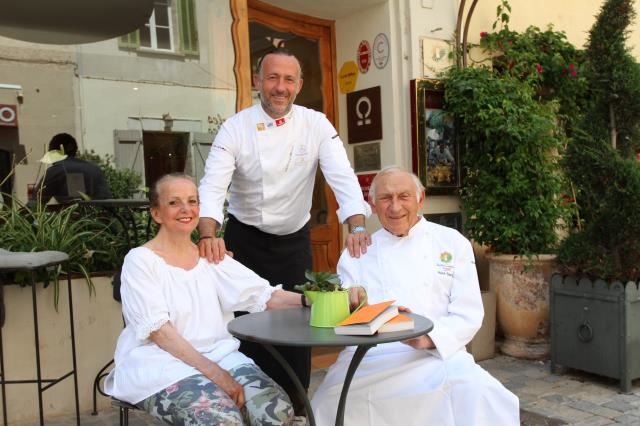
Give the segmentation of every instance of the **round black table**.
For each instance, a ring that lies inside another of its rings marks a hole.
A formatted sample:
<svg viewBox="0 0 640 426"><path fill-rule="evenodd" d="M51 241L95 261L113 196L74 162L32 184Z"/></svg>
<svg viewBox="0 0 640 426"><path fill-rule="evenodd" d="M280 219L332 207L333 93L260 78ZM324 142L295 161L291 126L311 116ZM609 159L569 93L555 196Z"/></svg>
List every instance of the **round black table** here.
<svg viewBox="0 0 640 426"><path fill-rule="evenodd" d="M339 426L343 425L344 412L348 390L355 371L368 350L378 344L398 341L412 338L427 334L433 327L433 323L428 319L412 313L405 315L412 316L415 325L413 330L408 330L364 336L336 335L333 328L326 328L310 327L309 322L310 309L303 308L267 311L241 316L232 320L228 325L228 331L234 336L243 340L260 343L280 363L292 380L304 401L309 420L311 426L315 426L315 421L306 392L296 375L288 363L272 345L279 345L313 347L318 346L358 346L348 368L341 394L337 411L335 424Z"/></svg>

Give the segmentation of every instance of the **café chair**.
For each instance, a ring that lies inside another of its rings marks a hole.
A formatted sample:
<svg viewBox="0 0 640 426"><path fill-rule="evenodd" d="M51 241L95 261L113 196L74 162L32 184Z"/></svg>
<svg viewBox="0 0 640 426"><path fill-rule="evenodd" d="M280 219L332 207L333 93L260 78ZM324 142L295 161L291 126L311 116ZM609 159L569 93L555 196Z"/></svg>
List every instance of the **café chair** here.
<svg viewBox="0 0 640 426"><path fill-rule="evenodd" d="M140 409L136 406L120 400L114 397L111 397L111 405L114 407L118 407L119 411L119 426L128 426L129 422L129 410L135 410Z"/></svg>

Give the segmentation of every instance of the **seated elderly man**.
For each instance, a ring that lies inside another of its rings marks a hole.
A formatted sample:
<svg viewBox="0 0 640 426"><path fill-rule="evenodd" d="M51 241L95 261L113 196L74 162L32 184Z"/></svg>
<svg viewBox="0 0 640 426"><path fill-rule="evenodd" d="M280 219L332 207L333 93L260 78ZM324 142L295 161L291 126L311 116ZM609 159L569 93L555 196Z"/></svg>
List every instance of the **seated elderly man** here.
<svg viewBox="0 0 640 426"><path fill-rule="evenodd" d="M468 240L455 230L428 222L417 213L424 203L424 189L416 176L398 167L389 167L380 172L374 179L370 189L370 201L383 227L372 236L373 243L361 258L353 258L344 252L338 264L338 271L345 286L363 285L367 290L370 303L390 300L432 320L435 328L427 335L406 341L379 345L368 352L356 372L348 394L345 416L345 425L519 425L519 399L478 365L464 347L481 326L483 310L472 248ZM318 425L332 425L335 420L335 410L347 369L356 348L348 347L339 356L313 397L312 406Z"/></svg>

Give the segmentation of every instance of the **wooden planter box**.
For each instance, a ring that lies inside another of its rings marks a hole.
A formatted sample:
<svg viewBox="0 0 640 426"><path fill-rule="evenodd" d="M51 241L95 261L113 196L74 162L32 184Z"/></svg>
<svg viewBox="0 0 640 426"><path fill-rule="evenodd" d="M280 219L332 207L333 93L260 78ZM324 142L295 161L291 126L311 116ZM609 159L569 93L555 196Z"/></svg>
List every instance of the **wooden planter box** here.
<svg viewBox="0 0 640 426"><path fill-rule="evenodd" d="M550 289L551 353L551 371L555 373L558 366L564 366L620 380L620 389L627 394L631 389L631 380L640 377L640 292L637 282L620 283L616 282L610 284L602 280L576 279L575 277L556 274L552 276Z"/></svg>

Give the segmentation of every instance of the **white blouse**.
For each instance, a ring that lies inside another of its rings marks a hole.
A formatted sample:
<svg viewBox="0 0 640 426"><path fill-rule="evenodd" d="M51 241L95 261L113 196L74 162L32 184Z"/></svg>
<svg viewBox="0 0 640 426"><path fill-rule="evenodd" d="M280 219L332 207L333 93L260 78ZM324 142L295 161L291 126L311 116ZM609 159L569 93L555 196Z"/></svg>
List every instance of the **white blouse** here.
<svg viewBox="0 0 640 426"><path fill-rule="evenodd" d="M105 381L105 389L107 393L121 400L135 404L183 379L199 372L159 347L149 339L150 333L157 330L169 320L179 334L203 355L227 370L252 361L238 351L239 341L228 333L227 324L233 317L233 311L263 312L273 292L282 286L271 287L268 282L229 256L217 265L201 258L195 267L189 270L167 264L163 259L148 248L138 247L130 251L125 258L121 277L122 285L121 289L123 312L126 325L118 340L114 358L115 366Z"/></svg>

